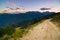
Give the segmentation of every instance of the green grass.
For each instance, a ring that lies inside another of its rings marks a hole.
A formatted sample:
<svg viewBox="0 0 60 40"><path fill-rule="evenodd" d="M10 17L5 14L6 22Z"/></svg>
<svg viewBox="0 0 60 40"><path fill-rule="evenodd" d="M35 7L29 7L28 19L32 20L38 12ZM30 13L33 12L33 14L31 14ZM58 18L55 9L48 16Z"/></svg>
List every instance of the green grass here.
<svg viewBox="0 0 60 40"><path fill-rule="evenodd" d="M22 36L27 34L29 32L29 28L30 29L34 27L42 22L44 22L42 21L44 20L40 21L32 25L27 26L29 27L24 28L18 27L13 29L15 30L12 32L10 25L9 27L8 25L5 29L6 33L0 40L7 40L11 38L14 38L16 40L17 38L21 38ZM12 33L10 33L11 31Z"/></svg>
<svg viewBox="0 0 60 40"><path fill-rule="evenodd" d="M51 22L52 22L58 26L59 28L60 26L60 14L56 14L52 19Z"/></svg>

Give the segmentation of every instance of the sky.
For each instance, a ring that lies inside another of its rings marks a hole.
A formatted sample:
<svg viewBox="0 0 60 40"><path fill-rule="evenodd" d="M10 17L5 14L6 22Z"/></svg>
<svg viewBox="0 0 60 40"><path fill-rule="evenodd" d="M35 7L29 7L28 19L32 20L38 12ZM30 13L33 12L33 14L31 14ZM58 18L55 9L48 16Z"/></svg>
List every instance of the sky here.
<svg viewBox="0 0 60 40"><path fill-rule="evenodd" d="M46 9L50 8L49 11L59 12L60 10L60 0L0 0L0 12L11 12L24 11L45 11L45 9L43 10L40 9L42 8L48 8Z"/></svg>

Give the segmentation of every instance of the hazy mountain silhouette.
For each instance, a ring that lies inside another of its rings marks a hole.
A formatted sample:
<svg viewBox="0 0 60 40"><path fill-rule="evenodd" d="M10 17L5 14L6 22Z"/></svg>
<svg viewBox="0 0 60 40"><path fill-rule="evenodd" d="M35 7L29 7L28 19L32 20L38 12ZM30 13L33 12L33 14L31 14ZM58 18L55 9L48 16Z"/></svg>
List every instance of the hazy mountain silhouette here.
<svg viewBox="0 0 60 40"><path fill-rule="evenodd" d="M14 25L20 22L23 22L25 20L32 20L32 19L40 17L41 18L45 16L53 14L55 12L42 12L44 13L39 12L35 11L37 12L31 12L21 13L15 14L11 13L13 14L5 13L0 14L0 27L2 27L8 24L14 24Z"/></svg>

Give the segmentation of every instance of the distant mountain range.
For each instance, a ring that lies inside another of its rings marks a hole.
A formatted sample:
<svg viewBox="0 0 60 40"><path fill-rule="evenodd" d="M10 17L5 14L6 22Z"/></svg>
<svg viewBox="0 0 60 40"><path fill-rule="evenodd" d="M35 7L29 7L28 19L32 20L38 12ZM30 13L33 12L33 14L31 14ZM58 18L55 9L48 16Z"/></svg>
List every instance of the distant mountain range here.
<svg viewBox="0 0 60 40"><path fill-rule="evenodd" d="M32 20L32 19L40 17L41 18L45 16L53 14L55 12L42 12L44 13L39 12L35 11L37 12L31 12L21 13L15 14L11 13L13 14L8 13L4 13L0 14L0 27L2 27L8 24L14 24L14 25L20 22L22 22L26 20Z"/></svg>

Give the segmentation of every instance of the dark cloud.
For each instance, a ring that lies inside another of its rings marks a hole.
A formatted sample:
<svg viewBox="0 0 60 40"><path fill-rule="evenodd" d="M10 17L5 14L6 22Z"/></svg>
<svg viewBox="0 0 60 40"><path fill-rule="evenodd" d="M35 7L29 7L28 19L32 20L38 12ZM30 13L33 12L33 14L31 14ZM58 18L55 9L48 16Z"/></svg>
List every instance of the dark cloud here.
<svg viewBox="0 0 60 40"><path fill-rule="evenodd" d="M12 10L14 10L14 9L7 6L6 8L8 8Z"/></svg>
<svg viewBox="0 0 60 40"><path fill-rule="evenodd" d="M13 10L15 9L11 8L9 9Z"/></svg>
<svg viewBox="0 0 60 40"><path fill-rule="evenodd" d="M19 10L21 9L17 7L15 10Z"/></svg>
<svg viewBox="0 0 60 40"><path fill-rule="evenodd" d="M39 10L51 10L51 8L42 8Z"/></svg>

